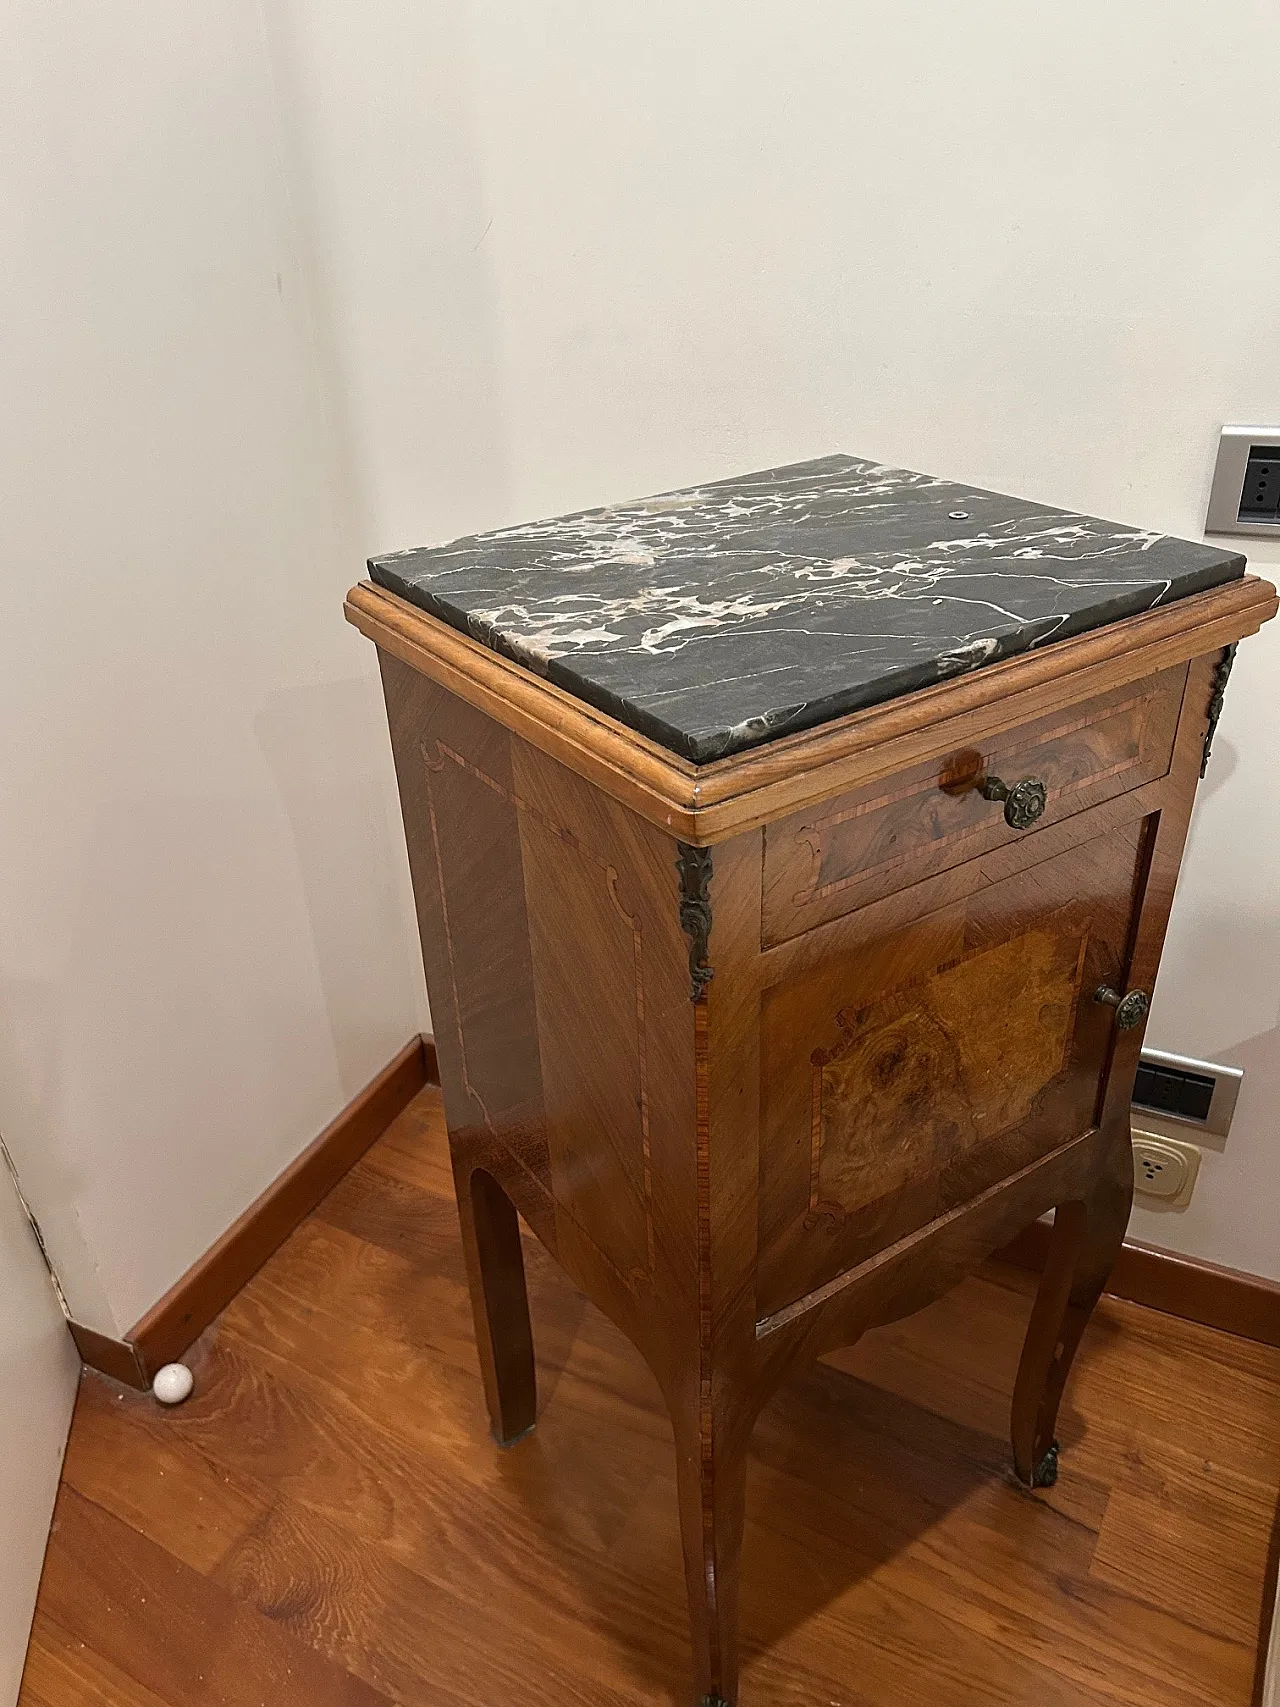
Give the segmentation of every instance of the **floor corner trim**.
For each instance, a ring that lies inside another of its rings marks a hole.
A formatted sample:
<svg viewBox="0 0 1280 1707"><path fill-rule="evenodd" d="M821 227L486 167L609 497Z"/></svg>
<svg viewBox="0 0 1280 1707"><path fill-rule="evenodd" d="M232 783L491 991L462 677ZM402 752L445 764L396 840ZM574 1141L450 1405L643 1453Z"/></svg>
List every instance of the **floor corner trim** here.
<svg viewBox="0 0 1280 1707"><path fill-rule="evenodd" d="M135 1348L130 1342L105 1335L72 1319L67 1323L83 1364L124 1384L145 1389L148 1384Z"/></svg>
<svg viewBox="0 0 1280 1707"><path fill-rule="evenodd" d="M145 1391L159 1368L177 1359L229 1303L272 1254L361 1157L424 1086L440 1083L434 1039L421 1035L411 1040L299 1155L149 1311L119 1340L72 1321L70 1330L84 1364L121 1382Z"/></svg>

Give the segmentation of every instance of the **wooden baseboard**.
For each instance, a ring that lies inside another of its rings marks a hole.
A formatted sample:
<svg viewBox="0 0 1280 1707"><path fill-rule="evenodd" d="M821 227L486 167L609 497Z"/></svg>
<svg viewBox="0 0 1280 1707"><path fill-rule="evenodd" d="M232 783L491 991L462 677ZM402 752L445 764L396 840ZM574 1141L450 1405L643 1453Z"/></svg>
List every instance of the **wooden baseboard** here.
<svg viewBox="0 0 1280 1707"><path fill-rule="evenodd" d="M134 1345L127 1341L115 1339L71 1320L69 1324L74 1343L84 1364L126 1385L146 1389L148 1383Z"/></svg>
<svg viewBox="0 0 1280 1707"><path fill-rule="evenodd" d="M1222 1267L1127 1239L1114 1266L1107 1293L1187 1320L1280 1348L1280 1283ZM1038 1220L995 1255L997 1260L1038 1271L1044 1268L1052 1226Z"/></svg>
<svg viewBox="0 0 1280 1707"><path fill-rule="evenodd" d="M434 1040L424 1037L413 1040L334 1120L120 1341L73 1321L70 1329L84 1363L113 1378L145 1390L159 1367L178 1358L377 1139L395 1117L425 1085L440 1083ZM1280 1284L1133 1241L1125 1241L1108 1285L1109 1294L1268 1345L1280 1347ZM996 1259L1024 1269L1043 1269L1051 1230L1048 1222L1035 1222L995 1255Z"/></svg>
<svg viewBox="0 0 1280 1707"><path fill-rule="evenodd" d="M73 1322L70 1329L84 1363L128 1385L147 1389L157 1369L179 1357L358 1160L425 1085L440 1083L433 1039L420 1036L407 1045L139 1321L123 1340L116 1340Z"/></svg>

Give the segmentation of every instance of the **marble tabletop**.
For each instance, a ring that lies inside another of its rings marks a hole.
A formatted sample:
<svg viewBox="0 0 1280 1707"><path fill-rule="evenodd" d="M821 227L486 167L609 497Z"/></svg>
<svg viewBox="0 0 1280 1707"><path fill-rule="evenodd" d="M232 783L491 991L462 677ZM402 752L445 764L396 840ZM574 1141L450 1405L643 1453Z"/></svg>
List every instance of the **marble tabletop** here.
<svg viewBox="0 0 1280 1707"><path fill-rule="evenodd" d="M849 456L833 455L673 492L370 559L373 580L690 760L705 762L1234 579L1245 571L1242 555Z"/></svg>

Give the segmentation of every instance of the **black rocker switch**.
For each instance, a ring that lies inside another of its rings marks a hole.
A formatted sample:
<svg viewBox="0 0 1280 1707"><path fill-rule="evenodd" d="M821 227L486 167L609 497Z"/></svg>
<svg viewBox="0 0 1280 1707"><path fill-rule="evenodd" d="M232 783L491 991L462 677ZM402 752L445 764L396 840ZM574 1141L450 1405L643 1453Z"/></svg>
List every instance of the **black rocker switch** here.
<svg viewBox="0 0 1280 1707"><path fill-rule="evenodd" d="M1257 520L1280 516L1280 446L1251 446L1240 501L1239 520Z"/></svg>
<svg viewBox="0 0 1280 1707"><path fill-rule="evenodd" d="M1173 1115L1192 1121L1205 1121L1208 1116L1215 1086L1213 1078L1191 1072L1158 1065L1144 1060L1138 1066L1132 1100L1134 1105L1156 1112Z"/></svg>

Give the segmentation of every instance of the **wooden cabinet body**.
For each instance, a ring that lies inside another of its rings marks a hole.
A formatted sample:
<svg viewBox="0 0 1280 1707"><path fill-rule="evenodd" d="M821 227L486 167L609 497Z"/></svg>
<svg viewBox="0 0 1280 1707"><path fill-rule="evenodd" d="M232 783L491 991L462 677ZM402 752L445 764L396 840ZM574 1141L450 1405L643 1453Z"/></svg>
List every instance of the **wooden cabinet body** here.
<svg viewBox="0 0 1280 1707"><path fill-rule="evenodd" d="M720 762L694 767L377 588L355 589L348 614L379 646L426 964L487 1396L499 1440L512 1441L535 1422L533 1360L515 1211L642 1352L673 1416L698 1698L736 1702L738 1573L748 1438L759 1408L794 1366L930 1301L1039 1214L1056 1210L1054 1237L1012 1400L1016 1472L1030 1486L1055 1474L1054 1421L1072 1356L1126 1229L1133 1187L1127 1111L1143 1028L1120 1029L1097 991L1152 990L1225 652L1275 610L1272 589L1250 578ZM1045 783L1044 812L1018 830L976 786L992 775Z"/></svg>

